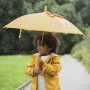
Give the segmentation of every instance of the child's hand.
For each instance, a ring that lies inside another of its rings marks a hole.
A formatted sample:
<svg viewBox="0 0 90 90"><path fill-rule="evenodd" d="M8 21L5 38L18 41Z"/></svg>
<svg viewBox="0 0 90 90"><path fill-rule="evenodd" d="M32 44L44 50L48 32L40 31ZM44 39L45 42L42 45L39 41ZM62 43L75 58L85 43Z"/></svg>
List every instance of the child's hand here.
<svg viewBox="0 0 90 90"><path fill-rule="evenodd" d="M39 57L37 62L39 67L43 67L42 66L44 63L44 61L40 58Z"/></svg>
<svg viewBox="0 0 90 90"><path fill-rule="evenodd" d="M33 72L34 74L38 74L41 73L41 68L38 67L34 69Z"/></svg>

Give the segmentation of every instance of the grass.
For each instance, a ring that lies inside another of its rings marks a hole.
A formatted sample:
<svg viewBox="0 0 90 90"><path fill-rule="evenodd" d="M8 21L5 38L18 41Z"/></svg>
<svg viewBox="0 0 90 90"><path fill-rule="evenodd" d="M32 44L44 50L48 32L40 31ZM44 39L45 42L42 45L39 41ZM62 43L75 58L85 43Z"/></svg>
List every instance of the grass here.
<svg viewBox="0 0 90 90"><path fill-rule="evenodd" d="M11 55L13 56L9 55L4 55L6 56L0 56L0 90L15 90L15 88L16 88L22 84L30 79L31 78L27 75L26 75L25 71L25 67L28 62L29 64L30 59L30 55Z"/></svg>

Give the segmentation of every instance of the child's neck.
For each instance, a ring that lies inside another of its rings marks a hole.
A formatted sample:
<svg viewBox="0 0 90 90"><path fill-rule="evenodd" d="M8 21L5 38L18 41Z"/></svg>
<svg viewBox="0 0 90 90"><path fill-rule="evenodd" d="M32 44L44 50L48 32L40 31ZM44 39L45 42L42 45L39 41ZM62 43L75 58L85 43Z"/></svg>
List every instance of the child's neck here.
<svg viewBox="0 0 90 90"><path fill-rule="evenodd" d="M50 53L48 54L44 54L40 56L46 56L50 55Z"/></svg>

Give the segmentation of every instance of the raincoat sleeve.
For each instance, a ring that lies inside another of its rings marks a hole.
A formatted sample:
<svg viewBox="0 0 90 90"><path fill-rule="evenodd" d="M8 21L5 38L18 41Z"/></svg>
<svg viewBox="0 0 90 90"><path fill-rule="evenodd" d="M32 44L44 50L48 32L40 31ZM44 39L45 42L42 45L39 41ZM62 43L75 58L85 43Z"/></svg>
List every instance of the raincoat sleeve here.
<svg viewBox="0 0 90 90"><path fill-rule="evenodd" d="M62 67L60 63L60 61L59 57L54 57L52 60L52 62L47 64L46 62L44 63L42 72L41 73L41 74L46 73L53 76L58 75L58 74Z"/></svg>
<svg viewBox="0 0 90 90"><path fill-rule="evenodd" d="M33 75L33 70L35 66L34 60L35 62L34 58L32 58L34 56L31 56L32 60L31 58L31 60L26 66L25 70L26 74L30 76L35 75L34 73Z"/></svg>

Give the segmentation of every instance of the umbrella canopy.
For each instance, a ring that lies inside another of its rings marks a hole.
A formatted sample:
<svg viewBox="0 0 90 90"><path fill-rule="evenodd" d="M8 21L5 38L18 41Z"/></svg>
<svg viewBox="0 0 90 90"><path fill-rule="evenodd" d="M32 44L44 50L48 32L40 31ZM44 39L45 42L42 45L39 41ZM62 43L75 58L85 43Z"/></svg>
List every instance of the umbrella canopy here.
<svg viewBox="0 0 90 90"><path fill-rule="evenodd" d="M79 34L84 35L78 28L69 21L64 18L62 18L64 17L59 15L53 14L51 14L51 13L47 11L47 7L46 6L44 12L39 13L29 14L22 16L16 19L5 26L3 27L6 28L13 28L20 29L20 36L21 34L22 29L24 30L31 31L29 30L34 31L44 31L58 33L64 33L68 34L66 33L75 34Z"/></svg>

